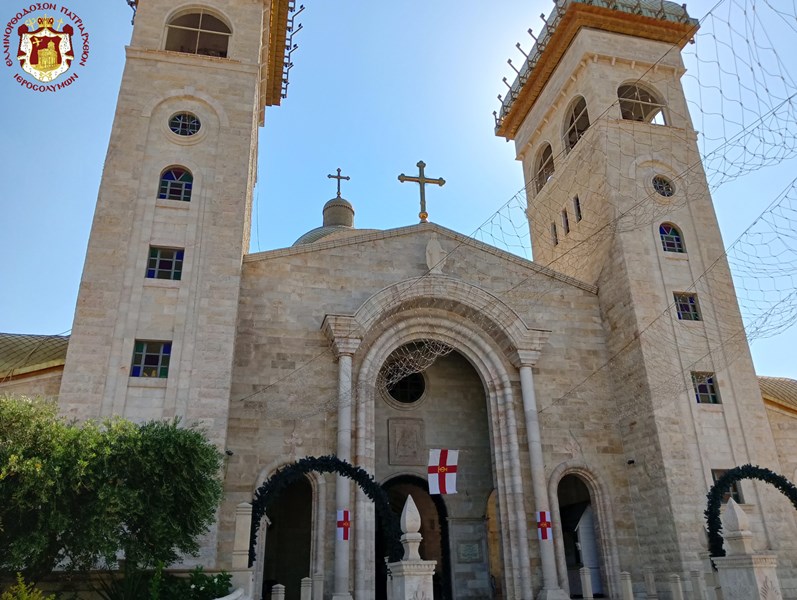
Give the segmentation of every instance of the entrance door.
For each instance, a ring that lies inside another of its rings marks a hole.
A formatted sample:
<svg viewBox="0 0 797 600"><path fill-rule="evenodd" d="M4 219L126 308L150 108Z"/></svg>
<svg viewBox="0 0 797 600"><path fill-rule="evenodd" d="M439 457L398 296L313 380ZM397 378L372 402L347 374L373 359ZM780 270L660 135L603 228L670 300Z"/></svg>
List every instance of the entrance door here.
<svg viewBox="0 0 797 600"><path fill-rule="evenodd" d="M560 516L563 533L564 551L571 597L579 598L583 596L579 572L579 568L586 567L590 570L592 590L595 597L602 598L604 590L600 570L600 558L597 541L594 516L589 490L581 479L575 475L567 475L559 482L558 493Z"/></svg>
<svg viewBox="0 0 797 600"><path fill-rule="evenodd" d="M450 554L448 538L447 513L444 501L439 495L431 496L428 492L428 483L421 478L409 475L401 475L390 480L383 485L389 499L391 508L397 515L401 514L408 495L412 495L421 517L421 534L423 538L419 550L422 560L437 560L433 581L434 587L434 600L451 600ZM377 528L375 545L376 553L376 600L386 600L387 572L385 562L386 546L380 528Z"/></svg>
<svg viewBox="0 0 797 600"><path fill-rule="evenodd" d="M285 600L300 600L300 580L310 575L312 512L312 486L303 478L291 484L282 492L268 512L271 523L267 532L262 596L264 600L271 598L271 589L276 583L286 587Z"/></svg>

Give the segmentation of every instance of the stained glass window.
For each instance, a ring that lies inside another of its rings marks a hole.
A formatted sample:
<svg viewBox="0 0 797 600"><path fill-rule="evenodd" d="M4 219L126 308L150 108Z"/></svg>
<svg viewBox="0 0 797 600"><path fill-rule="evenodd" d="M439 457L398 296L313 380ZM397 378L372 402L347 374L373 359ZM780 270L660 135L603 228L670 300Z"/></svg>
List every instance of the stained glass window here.
<svg viewBox="0 0 797 600"><path fill-rule="evenodd" d="M181 112L172 116L169 121L169 127L171 131L178 135L185 136L191 136L195 134L200 130L201 124L197 116L188 112Z"/></svg>
<svg viewBox="0 0 797 600"><path fill-rule="evenodd" d="M719 404L720 400L715 380L715 374L711 372L692 372L691 374L696 401L699 403L712 404Z"/></svg>
<svg viewBox="0 0 797 600"><path fill-rule="evenodd" d="M701 318L697 299L697 295L693 293L685 293L677 292L673 294L678 317L681 320L701 321Z"/></svg>
<svg viewBox="0 0 797 600"><path fill-rule="evenodd" d="M660 225L660 236L663 249L666 252L684 253L685 250L681 234L677 228L670 224L667 223Z"/></svg>
<svg viewBox="0 0 797 600"><path fill-rule="evenodd" d="M186 169L179 167L171 167L163 172L160 179L160 184L158 198L163 199L186 201L190 201L192 192L193 178L191 173Z"/></svg>
<svg viewBox="0 0 797 600"><path fill-rule="evenodd" d="M184 256L184 250L175 248L150 247L146 276L148 278L176 280L180 281Z"/></svg>
<svg viewBox="0 0 797 600"><path fill-rule="evenodd" d="M136 340L135 343L130 375L133 377L145 377L166 378L168 374L172 343L160 341L148 341Z"/></svg>

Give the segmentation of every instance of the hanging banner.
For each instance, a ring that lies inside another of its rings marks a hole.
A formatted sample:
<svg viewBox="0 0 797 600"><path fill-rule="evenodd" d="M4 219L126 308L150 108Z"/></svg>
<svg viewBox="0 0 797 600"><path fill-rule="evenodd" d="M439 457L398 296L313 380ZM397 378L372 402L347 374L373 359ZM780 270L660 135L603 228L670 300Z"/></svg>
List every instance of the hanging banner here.
<svg viewBox="0 0 797 600"><path fill-rule="evenodd" d="M458 450L438 449L430 449L429 454L428 476L429 494L453 494L457 493L456 486L456 481L458 454Z"/></svg>
<svg viewBox="0 0 797 600"><path fill-rule="evenodd" d="M337 540L349 541L351 525L350 514L349 510L337 510Z"/></svg>
<svg viewBox="0 0 797 600"><path fill-rule="evenodd" d="M552 540L552 523L550 517L550 513L547 511L540 511L536 513L537 521L538 539L543 540Z"/></svg>

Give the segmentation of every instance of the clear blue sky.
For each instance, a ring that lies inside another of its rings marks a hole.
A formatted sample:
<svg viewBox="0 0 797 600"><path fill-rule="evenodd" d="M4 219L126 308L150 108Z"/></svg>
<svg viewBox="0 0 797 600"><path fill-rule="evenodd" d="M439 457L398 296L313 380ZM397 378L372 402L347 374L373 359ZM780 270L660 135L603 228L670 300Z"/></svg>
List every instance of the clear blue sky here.
<svg viewBox="0 0 797 600"><path fill-rule="evenodd" d="M269 108L260 136L259 170L251 251L283 247L321 223L321 206L335 194L334 182L325 177L339 167L353 179L344 183L343 195L355 205L357 227L387 229L417 222L417 189L397 182L399 172L412 173L418 160L426 161L428 176L446 178L447 186L428 191L430 220L469 235L523 186L520 164L514 160L514 145L494 136L492 111L498 109L497 94L506 92L501 77L515 78L505 59L522 60L514 44L519 41L527 52L532 43L526 29L540 30L540 13L549 13L550 0L454 1L356 2L352 0L307 0L291 77L289 95L281 107ZM71 328L79 281L124 60L124 47L129 42L131 12L123 0L71 0L66 6L82 17L91 35L91 58L74 85L55 94L37 94L20 87L12 78L17 69L0 64L3 160L0 164L2 230L6 259L0 265L0 332L59 334ZM714 197L726 244L738 236L797 171L793 162L768 168L720 188ZM774 338L755 342L752 350L759 374L797 377L793 349L797 336L794 329ZM0 13L3 28L15 11L31 3L4 0ZM716 0L689 3L690 14L700 18ZM787 29L782 54L789 60L795 48L795 32Z"/></svg>

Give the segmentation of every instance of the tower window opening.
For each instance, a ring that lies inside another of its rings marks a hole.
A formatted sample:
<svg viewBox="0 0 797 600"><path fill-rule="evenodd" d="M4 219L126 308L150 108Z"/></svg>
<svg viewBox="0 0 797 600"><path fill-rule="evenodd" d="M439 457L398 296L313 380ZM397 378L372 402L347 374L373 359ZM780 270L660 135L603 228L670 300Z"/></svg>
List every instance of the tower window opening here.
<svg viewBox="0 0 797 600"><path fill-rule="evenodd" d="M679 320L702 321L697 298L697 294L680 292L674 292L674 300L677 314Z"/></svg>
<svg viewBox="0 0 797 600"><path fill-rule="evenodd" d="M181 112L172 116L169 121L169 127L172 132L181 136L191 136L196 134L201 128L201 123L197 116L192 113L186 112Z"/></svg>
<svg viewBox="0 0 797 600"><path fill-rule="evenodd" d="M579 97L576 101L572 103L567 115L566 128L564 136L565 148L569 152L586 132L590 125L586 102L583 97Z"/></svg>
<svg viewBox="0 0 797 600"><path fill-rule="evenodd" d="M665 252L685 253L685 249L682 236L679 230L673 225L668 223L660 224L659 230L662 247Z"/></svg>
<svg viewBox="0 0 797 600"><path fill-rule="evenodd" d="M552 243L555 247L559 242L556 223L552 222L550 226L551 235Z"/></svg>
<svg viewBox="0 0 797 600"><path fill-rule="evenodd" d="M618 96L622 119L660 125L666 125L666 121L664 117L664 104L648 90L637 85L623 85L618 88Z"/></svg>
<svg viewBox="0 0 797 600"><path fill-rule="evenodd" d="M134 351L132 360L130 377L144 377L167 378L168 374L172 344L170 341L156 341L136 340L134 346Z"/></svg>
<svg viewBox="0 0 797 600"><path fill-rule="evenodd" d="M160 199L164 199L190 202L192 192L193 178L191 173L186 169L179 167L170 167L161 174L158 197Z"/></svg>
<svg viewBox="0 0 797 600"><path fill-rule="evenodd" d="M568 213L566 208L561 211L562 228L565 235L569 234L570 230L570 226Z"/></svg>
<svg viewBox="0 0 797 600"><path fill-rule="evenodd" d="M692 372L691 375L695 397L697 403L704 404L720 404L720 400L718 390L715 381L715 374L711 372Z"/></svg>
<svg viewBox="0 0 797 600"><path fill-rule="evenodd" d="M660 195L667 198L672 197L675 193L675 189L672 181L660 175L655 175L652 180L652 185L655 191Z"/></svg>
<svg viewBox="0 0 797 600"><path fill-rule="evenodd" d="M580 222L583 218L581 206L579 197L576 195L573 199L573 204L574 214L576 222Z"/></svg>
<svg viewBox="0 0 797 600"><path fill-rule="evenodd" d="M539 157L537 161L537 167L535 177L536 191L539 192L553 175L555 171L552 150L550 144L546 144L539 153Z"/></svg>
<svg viewBox="0 0 797 600"><path fill-rule="evenodd" d="M184 249L157 247L150 247L146 275L147 278L172 280L177 281L181 280L181 276L184 257Z"/></svg>
<svg viewBox="0 0 797 600"><path fill-rule="evenodd" d="M733 482L729 491L725 492L721 501L724 505L732 498L736 503L742 504L744 501L738 485L739 482ZM711 469L713 483L715 483L723 476L727 473L728 469Z"/></svg>
<svg viewBox="0 0 797 600"><path fill-rule="evenodd" d="M171 20L167 26L166 50L192 54L226 58L231 34L230 28L216 17L201 10L200 11L182 15Z"/></svg>

